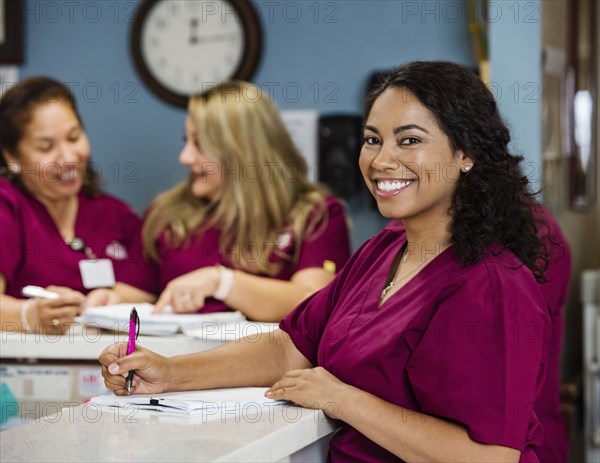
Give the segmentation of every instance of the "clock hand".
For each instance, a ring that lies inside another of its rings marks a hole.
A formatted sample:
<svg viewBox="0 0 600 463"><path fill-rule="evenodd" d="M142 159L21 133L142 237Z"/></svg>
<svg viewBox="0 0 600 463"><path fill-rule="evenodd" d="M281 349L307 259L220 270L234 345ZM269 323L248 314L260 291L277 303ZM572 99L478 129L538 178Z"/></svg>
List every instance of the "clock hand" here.
<svg viewBox="0 0 600 463"><path fill-rule="evenodd" d="M194 37L193 43L200 43L221 42L226 41L232 38L235 38L235 34L229 33L223 33L219 34L216 34L208 36Z"/></svg>
<svg viewBox="0 0 600 463"><path fill-rule="evenodd" d="M191 18L190 21L190 39L189 37L190 44L194 44L198 42L197 30L198 28L199 22L197 18Z"/></svg>

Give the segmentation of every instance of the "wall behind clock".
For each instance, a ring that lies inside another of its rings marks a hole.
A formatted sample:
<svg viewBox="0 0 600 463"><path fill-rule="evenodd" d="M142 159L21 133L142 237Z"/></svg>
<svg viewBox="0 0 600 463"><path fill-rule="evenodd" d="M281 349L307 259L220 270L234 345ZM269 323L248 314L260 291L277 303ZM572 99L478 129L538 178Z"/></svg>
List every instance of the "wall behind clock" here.
<svg viewBox="0 0 600 463"><path fill-rule="evenodd" d="M20 69L21 78L44 73L72 85L91 141L93 159L102 173L106 190L130 202L137 211L142 211L154 196L183 177L186 171L177 165L177 156L182 144L184 111L164 103L148 91L135 72L129 54L129 34L132 16L139 1L117 0L25 0L26 35L25 62ZM446 59L475 67L468 30L465 1L409 1L342 0L334 1L260 1L254 3L260 13L264 34L264 56L253 81L262 86L282 109L316 108L324 114L361 112L364 92L370 73L413 59Z"/></svg>

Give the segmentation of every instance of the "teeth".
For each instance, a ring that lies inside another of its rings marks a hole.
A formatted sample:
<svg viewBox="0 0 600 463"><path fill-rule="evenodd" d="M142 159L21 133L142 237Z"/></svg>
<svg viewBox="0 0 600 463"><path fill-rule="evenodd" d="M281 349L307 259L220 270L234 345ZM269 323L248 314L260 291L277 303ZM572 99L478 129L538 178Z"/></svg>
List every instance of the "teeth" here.
<svg viewBox="0 0 600 463"><path fill-rule="evenodd" d="M59 179L62 181L68 181L75 180L77 177L77 172L70 172L60 176Z"/></svg>
<svg viewBox="0 0 600 463"><path fill-rule="evenodd" d="M390 191L399 190L407 186L412 183L412 180L408 180L404 181L377 181L377 188L383 191Z"/></svg>

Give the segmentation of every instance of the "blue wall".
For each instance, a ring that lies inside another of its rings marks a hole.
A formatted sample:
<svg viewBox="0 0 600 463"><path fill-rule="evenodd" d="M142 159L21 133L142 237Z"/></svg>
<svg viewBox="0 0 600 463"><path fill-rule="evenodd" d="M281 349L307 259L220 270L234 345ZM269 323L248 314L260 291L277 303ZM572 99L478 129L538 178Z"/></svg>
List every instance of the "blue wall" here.
<svg viewBox="0 0 600 463"><path fill-rule="evenodd" d="M184 110L168 106L148 91L134 70L128 48L132 14L137 7L138 1L74 1L26 0L26 62L21 68L21 78L43 73L72 84L92 145L92 157L102 171L106 189L130 202L140 212L155 194L169 187L184 175L184 170L177 165L177 156L182 143ZM363 92L370 72L414 59L448 59L472 66L472 54L462 1L423 2L381 1L280 1L257 1L265 38L264 55L253 82L274 88L273 96L279 107L288 109L316 108L325 113L348 112L361 113ZM296 102L296 92L299 87L303 96Z"/></svg>
<svg viewBox="0 0 600 463"><path fill-rule="evenodd" d="M182 144L184 110L165 104L148 91L134 70L128 48L132 16L140 2L108 0L26 0L26 63L20 68L22 78L37 74L51 75L73 86L92 144L93 159L102 173L106 190L128 201L140 213L156 194L183 178L186 171L177 164L177 156ZM464 0L391 1L361 0L315 1L261 0L254 3L260 14L265 40L263 58L253 81L268 89L281 109L317 108L324 114L345 112L361 113L363 93L370 73L413 59L447 59L474 67ZM528 171L536 181L540 175L540 100L541 96L540 53L540 1L490 3L490 47L493 86L503 113L513 132L513 148L527 157ZM355 245L380 228L381 223L358 208L355 213Z"/></svg>
<svg viewBox="0 0 600 463"><path fill-rule="evenodd" d="M532 183L532 190L538 190L542 187L541 152L541 114L542 82L541 49L541 4L539 0L523 2L490 2L490 27L491 89L495 95L501 111L511 131L512 138L510 147L513 153L524 156L523 170Z"/></svg>

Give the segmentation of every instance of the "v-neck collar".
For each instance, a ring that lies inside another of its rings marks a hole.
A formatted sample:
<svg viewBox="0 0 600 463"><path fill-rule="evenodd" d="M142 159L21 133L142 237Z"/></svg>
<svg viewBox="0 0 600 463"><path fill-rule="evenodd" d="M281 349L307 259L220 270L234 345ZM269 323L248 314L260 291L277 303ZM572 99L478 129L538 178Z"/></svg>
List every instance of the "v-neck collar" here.
<svg viewBox="0 0 600 463"><path fill-rule="evenodd" d="M40 201L28 191L23 191L24 195L28 198L33 207L37 208L51 228L56 237L60 242L64 242L64 239L60 232L57 225L44 204ZM82 205L84 205L86 196L81 190L77 195L78 201L74 224L74 230L73 228L74 237L79 237L81 229L81 217Z"/></svg>
<svg viewBox="0 0 600 463"><path fill-rule="evenodd" d="M428 262L421 268L413 274L407 282L380 305L379 303L381 292L387 285L389 274L389 270L394 261L405 246L407 246L407 240L406 233L403 233L396 251L392 260L385 270L384 274L383 285L378 281L381 281L379 276L378 280L371 287L371 294L368 296L370 301L375 301L374 307L375 312L379 312L385 309L389 304L402 295L411 290L412 287L422 280L428 278L430 274L450 259L453 254L453 245L450 245L439 254Z"/></svg>

